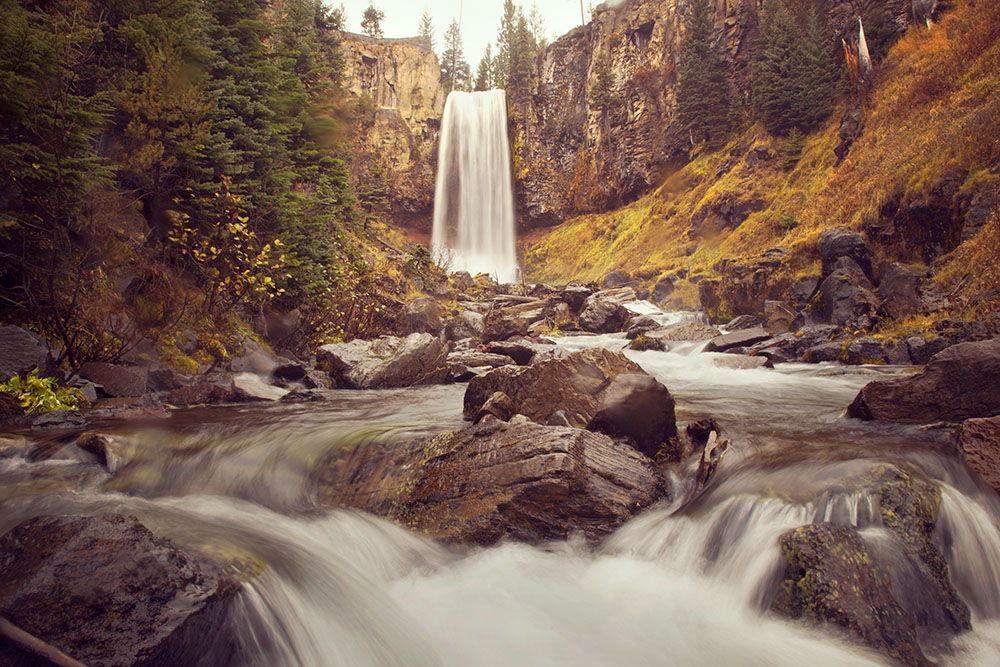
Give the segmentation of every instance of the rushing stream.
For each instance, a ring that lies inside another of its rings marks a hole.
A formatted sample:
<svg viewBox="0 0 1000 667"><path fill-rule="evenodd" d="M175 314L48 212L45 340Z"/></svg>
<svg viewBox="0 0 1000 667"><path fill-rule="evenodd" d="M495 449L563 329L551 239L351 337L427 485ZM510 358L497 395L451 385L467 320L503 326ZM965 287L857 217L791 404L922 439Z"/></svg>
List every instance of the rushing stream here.
<svg viewBox="0 0 1000 667"><path fill-rule="evenodd" d="M701 344L679 344L670 352L627 352L628 356L667 385L676 399L679 424L712 415L734 442L710 491L690 507L656 506L632 519L595 550L580 539L538 548L513 543L464 553L448 550L398 526L361 513L318 508L312 474L330 450L371 440L397 440L461 427L462 385L365 392L339 391L322 404L226 407L178 412L168 419L117 431L134 446L133 463L112 477L91 463L63 458L32 462L0 458L0 532L39 514L117 512L136 515L154 531L187 546L243 555L269 566L244 589L231 621L242 642L240 665L838 665L887 664L885 658L838 637L763 611L778 560L777 536L793 527L825 519L854 524L872 546L884 535L872 497L839 487L838 480L878 462L903 462L945 486L938 529L956 587L973 612L973 629L945 645L924 647L929 657L947 665L997 664L1000 656L1000 503L974 481L948 446L945 432L846 420L840 416L858 390L877 373L908 372L902 369L851 369L830 365L783 365L776 369L736 370L715 365L718 355L700 352ZM620 349L626 341L619 335L564 338L558 343L572 349L594 344ZM665 320L680 317L637 306ZM689 475L676 475L677 489Z"/></svg>

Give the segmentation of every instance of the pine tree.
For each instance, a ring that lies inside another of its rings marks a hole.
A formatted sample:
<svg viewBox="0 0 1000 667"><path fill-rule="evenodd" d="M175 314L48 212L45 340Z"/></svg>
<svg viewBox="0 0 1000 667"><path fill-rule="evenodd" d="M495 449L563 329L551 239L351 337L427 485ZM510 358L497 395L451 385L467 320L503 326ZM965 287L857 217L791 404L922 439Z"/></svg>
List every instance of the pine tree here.
<svg viewBox="0 0 1000 667"><path fill-rule="evenodd" d="M457 20L452 20L446 31L444 43L445 49L441 56L441 82L449 90L471 90L471 77L470 68L464 57L461 33Z"/></svg>
<svg viewBox="0 0 1000 667"><path fill-rule="evenodd" d="M434 38L434 29L431 16L428 10L424 10L421 16L418 31L418 36L424 39L430 49L434 49L436 40Z"/></svg>
<svg viewBox="0 0 1000 667"><path fill-rule="evenodd" d="M477 91L485 91L494 88L493 75L493 59L490 45L488 43L484 49L484 53L478 65L474 89Z"/></svg>
<svg viewBox="0 0 1000 667"><path fill-rule="evenodd" d="M594 62L594 82L591 87L589 99L589 104L592 109L604 112L614 107L618 103L618 98L614 92L614 82L608 58L605 54L600 54Z"/></svg>
<svg viewBox="0 0 1000 667"><path fill-rule="evenodd" d="M522 9L518 7L516 11L516 20L510 52L507 88L515 96L524 93L531 75L532 63L536 50L536 44L527 20Z"/></svg>
<svg viewBox="0 0 1000 667"><path fill-rule="evenodd" d="M515 44L516 40L517 23L516 8L512 0L504 0L502 17L497 39L497 52L493 60L494 66L493 79L494 85L505 88L509 86L512 53L516 48Z"/></svg>
<svg viewBox="0 0 1000 667"><path fill-rule="evenodd" d="M383 35L380 25L385 16L383 12L375 7L374 3L370 3L368 7L364 10L361 26L364 33L375 39L381 38Z"/></svg>
<svg viewBox="0 0 1000 667"><path fill-rule="evenodd" d="M827 47L826 29L815 6L804 18L805 28L801 26L780 0L770 0L765 7L761 36L753 61L752 104L768 131L774 134L786 134L794 127L806 133L828 116L832 109L836 90L837 76L833 50Z"/></svg>
<svg viewBox="0 0 1000 667"><path fill-rule="evenodd" d="M693 0L686 21L686 33L681 56L681 66L676 94L678 118L694 137L712 142L724 136L730 130L733 108L730 86L725 73L725 61L719 51L715 34L715 27L710 0Z"/></svg>
<svg viewBox="0 0 1000 667"><path fill-rule="evenodd" d="M548 39L545 34L544 21L543 17L538 9L536 4L533 1L531 10L528 16L528 21L535 44L536 50L543 50L548 44Z"/></svg>

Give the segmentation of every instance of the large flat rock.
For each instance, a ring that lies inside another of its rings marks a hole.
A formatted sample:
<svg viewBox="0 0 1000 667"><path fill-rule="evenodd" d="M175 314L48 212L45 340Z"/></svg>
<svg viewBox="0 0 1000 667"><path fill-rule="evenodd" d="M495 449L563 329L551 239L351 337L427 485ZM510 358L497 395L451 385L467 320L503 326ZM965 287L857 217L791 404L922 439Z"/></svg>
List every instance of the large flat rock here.
<svg viewBox="0 0 1000 667"><path fill-rule="evenodd" d="M505 537L531 543L564 538L577 531L592 540L606 535L642 509L668 493L664 479L647 457L600 434L574 428L523 424L507 424L492 418L460 431L400 444L361 446L329 465L323 477L326 501L334 505L354 507L398 521L446 541L489 545Z"/></svg>
<svg viewBox="0 0 1000 667"><path fill-rule="evenodd" d="M443 338L426 333L414 333L404 338L384 336L372 341L360 340L321 346L317 352L316 368L329 372L338 388L359 389L389 388L442 383L450 376L446 360L449 347Z"/></svg>

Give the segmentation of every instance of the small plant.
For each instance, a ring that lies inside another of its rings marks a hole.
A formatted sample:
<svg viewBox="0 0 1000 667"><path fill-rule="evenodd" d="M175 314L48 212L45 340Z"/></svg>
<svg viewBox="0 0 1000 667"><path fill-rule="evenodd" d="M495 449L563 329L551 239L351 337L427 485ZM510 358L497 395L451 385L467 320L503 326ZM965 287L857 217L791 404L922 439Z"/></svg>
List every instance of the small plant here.
<svg viewBox="0 0 1000 667"><path fill-rule="evenodd" d="M86 399L78 389L74 388L60 387L54 378L46 378L38 377L36 368L27 376L22 384L20 376L15 376L6 382L0 385L0 391L15 395L26 412L31 413L59 410L74 410L86 404Z"/></svg>
<svg viewBox="0 0 1000 667"><path fill-rule="evenodd" d="M797 227L799 223L795 216L791 215L784 215L779 219L778 224L779 229L785 231L789 231Z"/></svg>

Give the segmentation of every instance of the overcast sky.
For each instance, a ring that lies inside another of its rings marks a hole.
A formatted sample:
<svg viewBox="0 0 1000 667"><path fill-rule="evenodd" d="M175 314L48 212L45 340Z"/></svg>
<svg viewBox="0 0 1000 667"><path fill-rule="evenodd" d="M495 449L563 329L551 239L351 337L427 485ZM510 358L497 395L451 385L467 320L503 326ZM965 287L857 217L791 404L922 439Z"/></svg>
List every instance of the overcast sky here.
<svg viewBox="0 0 1000 667"><path fill-rule="evenodd" d="M459 15L465 55L473 75L487 43L494 49L502 11L503 0L375 0L375 5L386 15L381 28L385 37L411 37L417 35L421 14L425 10L430 12L435 29L435 51L441 55L444 32L452 19L459 19ZM544 20L545 33L550 42L567 32L580 23L580 0L514 0L515 5L523 5L526 14L530 13L532 2L536 5ZM347 21L347 29L352 32L361 32L360 24L364 10L368 5L368 0L351 0L343 2ZM329 4L337 7L342 3L338 0L328 0ZM583 1L585 12L591 0Z"/></svg>

